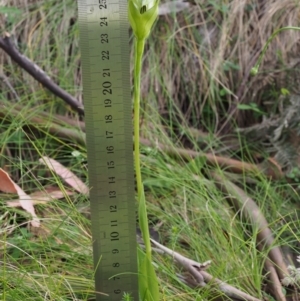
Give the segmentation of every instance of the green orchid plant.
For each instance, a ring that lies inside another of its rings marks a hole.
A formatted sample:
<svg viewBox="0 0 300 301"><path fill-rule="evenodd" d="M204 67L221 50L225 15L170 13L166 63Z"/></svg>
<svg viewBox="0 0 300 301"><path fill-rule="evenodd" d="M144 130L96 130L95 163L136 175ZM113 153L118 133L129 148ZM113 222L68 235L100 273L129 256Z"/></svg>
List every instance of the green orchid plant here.
<svg viewBox="0 0 300 301"><path fill-rule="evenodd" d="M159 0L128 0L128 11L129 19L135 38L135 54L134 77L134 156L136 176L139 207L138 210L139 224L145 245L145 252L138 246L139 297L143 301L160 301L158 281L152 262L151 247L145 197L141 174L140 153L139 128L140 94L140 85L142 61L145 43L151 31L153 25L158 15L158 8Z"/></svg>
<svg viewBox="0 0 300 301"><path fill-rule="evenodd" d="M300 27L288 26L287 27L283 27L278 29L279 30L274 31L273 33L268 39L262 51L262 52L259 57L257 62L253 68L251 69L250 74L254 76L255 75L257 75L261 63L267 49L272 40L281 32L287 30L300 30Z"/></svg>

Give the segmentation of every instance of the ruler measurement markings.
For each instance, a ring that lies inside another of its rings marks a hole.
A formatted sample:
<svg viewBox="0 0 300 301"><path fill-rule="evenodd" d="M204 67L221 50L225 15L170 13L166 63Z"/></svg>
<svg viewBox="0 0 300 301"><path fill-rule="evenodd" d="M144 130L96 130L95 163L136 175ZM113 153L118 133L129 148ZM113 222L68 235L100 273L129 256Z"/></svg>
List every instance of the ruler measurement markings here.
<svg viewBox="0 0 300 301"><path fill-rule="evenodd" d="M120 136L123 137L124 135L123 133L115 134L113 131L111 135L114 135L112 136L111 137L109 133L106 133L106 135L97 135L96 133L95 137L97 138L100 138L105 137L107 139L111 139L116 136Z"/></svg>
<svg viewBox="0 0 300 301"><path fill-rule="evenodd" d="M79 5L79 21L80 25L83 72L84 96L86 108L86 115L87 131L91 136L87 135L89 174L91 186L92 228L94 242L94 262L96 267L100 258L100 264L95 274L96 282L96 290L109 294L109 298L97 294L97 300L120 300L121 292L131 292L133 297L138 301L135 225L134 186L132 148L132 139L131 110L131 104L129 74L129 63L128 32L124 37L122 28L127 27L126 1L109 2L104 0L95 1L91 0L77 0L83 5ZM121 272L122 276L112 277Z"/></svg>
<svg viewBox="0 0 300 301"><path fill-rule="evenodd" d="M117 193L116 190L109 190L111 191L109 199L110 199L109 205L110 204L112 204L112 202L117 202L123 199L121 198L126 194L122 193L124 194L120 193ZM105 194L97 194L98 197L104 197L107 195ZM103 202L103 204L106 204L106 202ZM99 204L102 204L100 201ZM125 216L125 213L124 214Z"/></svg>
<svg viewBox="0 0 300 301"><path fill-rule="evenodd" d="M100 167L105 168L108 170L115 169L117 166L119 170L122 167L120 166L124 166L124 171L122 168L122 173L124 172L127 176L126 167L127 163L123 161L125 160L121 160L125 157L119 158L113 158L109 157L111 158L105 158L108 160L103 160L103 162L96 162L94 166L98 168ZM95 158L99 158L99 156L95 156ZM118 174L121 174L119 171ZM123 179L125 180L127 177ZM118 166L115 165L118 164Z"/></svg>
<svg viewBox="0 0 300 301"><path fill-rule="evenodd" d="M117 202L121 200L122 196L126 195L125 193L121 194L116 192L116 190L110 190L111 194L109 196L110 201L117 201ZM107 196L105 195L107 194L102 194L104 195L97 195L102 198ZM99 204L101 204L100 201ZM105 204L107 203L102 203ZM124 215L125 217L125 214Z"/></svg>

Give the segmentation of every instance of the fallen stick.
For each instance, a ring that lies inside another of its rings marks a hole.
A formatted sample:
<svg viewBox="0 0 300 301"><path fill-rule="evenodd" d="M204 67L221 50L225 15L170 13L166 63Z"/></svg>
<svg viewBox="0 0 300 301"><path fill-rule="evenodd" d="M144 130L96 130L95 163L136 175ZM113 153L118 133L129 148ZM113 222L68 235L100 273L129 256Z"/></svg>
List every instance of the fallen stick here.
<svg viewBox="0 0 300 301"><path fill-rule="evenodd" d="M226 157L217 156L213 154L207 153L202 153L197 151L181 148L170 147L158 142L152 142L149 140L144 138L140 138L141 144L148 146L153 147L170 155L170 156L181 157L186 160L190 160L202 156L206 159L208 164L217 167L219 167L227 171L239 174L250 173L256 175L264 173L265 175L274 179L282 178L282 174L270 168L266 170L262 169L261 166L244 162L243 162Z"/></svg>
<svg viewBox="0 0 300 301"><path fill-rule="evenodd" d="M265 267L269 274L268 275L269 281L268 283L270 292L274 295L275 299L279 301L286 301L286 298L284 294L283 293L283 288L281 283L278 278L274 264L267 258L265 262Z"/></svg>
<svg viewBox="0 0 300 301"><path fill-rule="evenodd" d="M150 239L153 244L156 248L160 249L169 255L173 257L173 259L192 275L196 280L198 285L203 287L204 286L212 283L217 285L218 289L224 293L228 297L240 300L255 301L261 301L261 300L241 291L230 285L214 277L204 270L211 264L211 260L201 264L195 261L187 258L176 252L164 246L152 239Z"/></svg>
<svg viewBox="0 0 300 301"><path fill-rule="evenodd" d="M84 110L83 105L78 100L54 83L50 78L40 67L25 56L21 54L13 43L10 38L10 33L5 33L4 37L0 37L0 46L12 59L14 61L22 68L27 72L35 79L45 87L50 90L53 94L65 101L68 104L76 111L80 114L84 116Z"/></svg>

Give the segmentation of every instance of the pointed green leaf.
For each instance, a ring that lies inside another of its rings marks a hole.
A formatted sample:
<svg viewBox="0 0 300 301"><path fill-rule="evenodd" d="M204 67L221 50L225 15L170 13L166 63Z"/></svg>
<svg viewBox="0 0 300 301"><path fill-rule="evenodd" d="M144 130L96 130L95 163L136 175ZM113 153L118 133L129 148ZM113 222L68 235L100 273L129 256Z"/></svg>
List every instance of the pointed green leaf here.
<svg viewBox="0 0 300 301"><path fill-rule="evenodd" d="M139 223L146 249L146 254L140 248L138 249L139 269L139 288L140 296L142 301L160 301L159 294L159 287L157 277L152 263L151 248L149 230L148 225L148 221L146 209L146 205L144 193L144 189L143 187L141 194L139 202Z"/></svg>

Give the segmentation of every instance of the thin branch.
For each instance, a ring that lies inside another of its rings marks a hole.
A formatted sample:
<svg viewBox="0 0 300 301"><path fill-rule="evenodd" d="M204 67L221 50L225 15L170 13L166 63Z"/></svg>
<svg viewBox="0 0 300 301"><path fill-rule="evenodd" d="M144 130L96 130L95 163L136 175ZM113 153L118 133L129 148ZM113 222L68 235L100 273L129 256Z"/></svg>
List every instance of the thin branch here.
<svg viewBox="0 0 300 301"><path fill-rule="evenodd" d="M25 111L26 115L27 124L36 128L39 130L49 131L53 136L67 139L74 140L81 145L85 145L86 141L85 140L85 133L72 127L73 128L66 128L65 126L61 126L65 123L57 118L46 112L39 112L38 116L35 114L30 114L34 111L32 109ZM0 118L7 119L14 119L19 117L23 114L21 106L17 105L13 106L14 107L9 107L3 104L0 104Z"/></svg>
<svg viewBox="0 0 300 301"><path fill-rule="evenodd" d="M187 258L176 252L164 246L152 239L150 240L155 246L163 251L167 254L173 257L174 260L179 264L193 276L197 282L198 286L204 286L209 283L217 284L217 286L226 296L240 300L255 301L261 301L261 300L241 291L230 285L214 277L204 270L211 264L211 260L201 264L195 261Z"/></svg>
<svg viewBox="0 0 300 301"><path fill-rule="evenodd" d="M270 289L269 290L274 296L276 300L281 301L286 301L286 298L283 293L283 288L281 283L278 278L274 264L267 258L265 262L265 267L268 272L269 272L268 276L269 280L268 284Z"/></svg>
<svg viewBox="0 0 300 301"><path fill-rule="evenodd" d="M177 262L181 264L181 266L189 272L190 272L197 282L198 286L205 286L204 280L202 276L199 272L200 270L205 268L210 265L211 261L208 261L202 264L187 258L174 251L171 250L152 239L150 239L153 244L160 249L169 255L173 257Z"/></svg>
<svg viewBox="0 0 300 301"><path fill-rule="evenodd" d="M271 168L264 169L260 166L236 160L230 158L217 156L213 154L209 154L181 148L171 147L158 142L156 143L152 142L149 140L144 138L140 138L141 144L148 146L154 147L172 156L181 157L186 160L190 160L202 156L206 158L208 164L219 167L228 171L235 173L242 174L247 173L251 173L255 175L263 173L267 176L276 179L281 177L281 175Z"/></svg>
<svg viewBox="0 0 300 301"><path fill-rule="evenodd" d="M55 95L63 100L73 108L74 110L83 115L84 113L83 105L75 98L71 95L65 91L52 81L41 68L25 56L20 53L13 43L10 38L10 34L6 32L4 38L0 37L0 46L12 59L14 61L40 83L49 90Z"/></svg>
<svg viewBox="0 0 300 301"><path fill-rule="evenodd" d="M11 92L14 96L17 101L20 102L21 100L19 96L14 88L11 84L8 78L5 74L1 73L3 74L0 74L0 79L2 79L3 83L5 83L10 90Z"/></svg>

